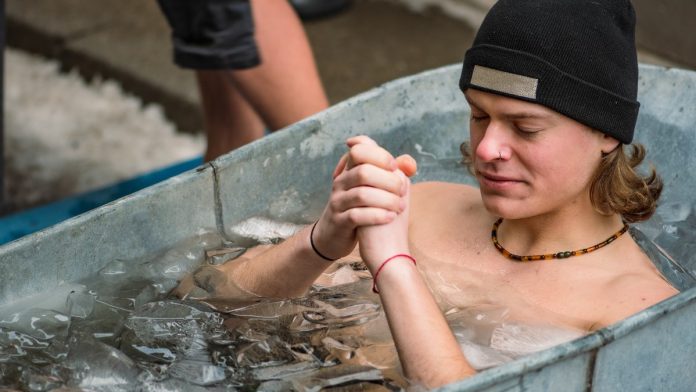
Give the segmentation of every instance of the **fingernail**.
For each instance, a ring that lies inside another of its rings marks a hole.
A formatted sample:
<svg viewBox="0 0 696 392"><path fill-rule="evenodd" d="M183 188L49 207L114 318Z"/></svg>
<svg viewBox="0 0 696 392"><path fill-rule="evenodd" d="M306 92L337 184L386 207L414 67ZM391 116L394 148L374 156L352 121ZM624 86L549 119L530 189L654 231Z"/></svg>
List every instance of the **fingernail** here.
<svg viewBox="0 0 696 392"><path fill-rule="evenodd" d="M387 214L387 217L388 221L391 221L395 219L397 215L395 212L391 211L390 210Z"/></svg>
<svg viewBox="0 0 696 392"><path fill-rule="evenodd" d="M400 205L400 212L403 212L405 210L406 206L406 201L403 199L401 199L400 202L399 207Z"/></svg>

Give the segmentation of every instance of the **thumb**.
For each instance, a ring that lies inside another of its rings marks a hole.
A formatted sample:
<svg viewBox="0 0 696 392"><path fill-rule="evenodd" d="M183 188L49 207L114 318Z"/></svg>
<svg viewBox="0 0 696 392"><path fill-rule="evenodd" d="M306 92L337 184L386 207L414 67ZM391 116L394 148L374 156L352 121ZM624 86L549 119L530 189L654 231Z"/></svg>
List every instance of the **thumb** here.
<svg viewBox="0 0 696 392"><path fill-rule="evenodd" d="M406 197L408 200L408 198L410 194L411 181L409 177L402 171L401 170L397 170L398 175L401 177L402 183L402 194L401 192L402 197Z"/></svg>
<svg viewBox="0 0 696 392"><path fill-rule="evenodd" d="M340 159L335 168L333 172L332 177L334 179L343 172L347 164L348 156L348 154L344 154Z"/></svg>
<svg viewBox="0 0 696 392"><path fill-rule="evenodd" d="M417 163L415 159L408 154L404 154L396 158L397 167L408 177L411 177L416 174L417 170Z"/></svg>

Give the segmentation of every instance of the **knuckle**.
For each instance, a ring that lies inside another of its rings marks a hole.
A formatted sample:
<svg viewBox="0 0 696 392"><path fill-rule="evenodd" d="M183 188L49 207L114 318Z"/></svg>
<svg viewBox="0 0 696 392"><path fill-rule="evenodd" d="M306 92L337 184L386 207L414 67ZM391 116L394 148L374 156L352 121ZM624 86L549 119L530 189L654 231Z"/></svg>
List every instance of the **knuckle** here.
<svg viewBox="0 0 696 392"><path fill-rule="evenodd" d="M340 208L340 200L337 195L333 195L329 198L328 205L329 207L332 212L334 211L338 211Z"/></svg>
<svg viewBox="0 0 696 392"><path fill-rule="evenodd" d="M354 199L357 203L364 204L368 199L368 190L362 187L356 189L354 195Z"/></svg>
<svg viewBox="0 0 696 392"><path fill-rule="evenodd" d="M347 215L347 219L349 223L353 225L357 225L359 222L359 213L357 210L353 209L353 210L348 211Z"/></svg>
<svg viewBox="0 0 696 392"><path fill-rule="evenodd" d="M360 160L362 149L360 145L356 145L349 150L348 155L350 159L353 163L357 163Z"/></svg>
<svg viewBox="0 0 696 392"><path fill-rule="evenodd" d="M400 211L401 207L401 198L397 197L398 196L393 196L392 199L392 207L394 211Z"/></svg>
<svg viewBox="0 0 696 392"><path fill-rule="evenodd" d="M362 184L367 183L367 181L369 181L371 175L370 174L370 170L367 166L363 165L362 165L356 168L356 174L358 181Z"/></svg>

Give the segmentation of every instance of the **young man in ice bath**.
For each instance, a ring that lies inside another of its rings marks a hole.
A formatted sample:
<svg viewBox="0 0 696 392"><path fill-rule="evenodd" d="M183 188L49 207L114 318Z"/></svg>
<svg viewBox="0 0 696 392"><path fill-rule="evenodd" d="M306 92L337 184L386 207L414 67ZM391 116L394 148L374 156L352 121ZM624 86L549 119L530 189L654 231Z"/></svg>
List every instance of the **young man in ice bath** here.
<svg viewBox="0 0 696 392"><path fill-rule="evenodd" d="M415 172L415 162L408 156L395 157L364 135L347 140L349 151L336 167L330 200L318 221L277 246L249 251L244 259L204 272L211 297L235 296L241 290L265 297L301 296L334 259L360 256L373 275L405 374L412 380L432 388L475 374L447 323L437 302L460 308L485 304L507 307L511 320L589 331L607 326L677 293L664 279L626 231L627 223L645 220L654 212L662 185L654 173L644 178L633 170L643 158L643 148L630 146L639 106L636 100L637 64L634 37L635 14L629 0L593 1L563 0L500 0L490 11L465 57L460 86L471 108L470 144L462 148L481 189L450 183L422 183L411 186L408 177Z"/></svg>

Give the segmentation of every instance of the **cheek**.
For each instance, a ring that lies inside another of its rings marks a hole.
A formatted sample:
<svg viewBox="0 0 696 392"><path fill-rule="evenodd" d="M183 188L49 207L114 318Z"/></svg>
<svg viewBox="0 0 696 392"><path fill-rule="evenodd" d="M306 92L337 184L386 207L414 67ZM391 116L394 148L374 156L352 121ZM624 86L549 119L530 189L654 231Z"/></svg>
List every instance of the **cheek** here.
<svg viewBox="0 0 696 392"><path fill-rule="evenodd" d="M588 185L595 172L599 164L600 157L594 158L580 148L564 154L553 154L550 156L541 157L537 166L537 172L545 179L544 183L545 187L552 191L577 189L581 189Z"/></svg>

